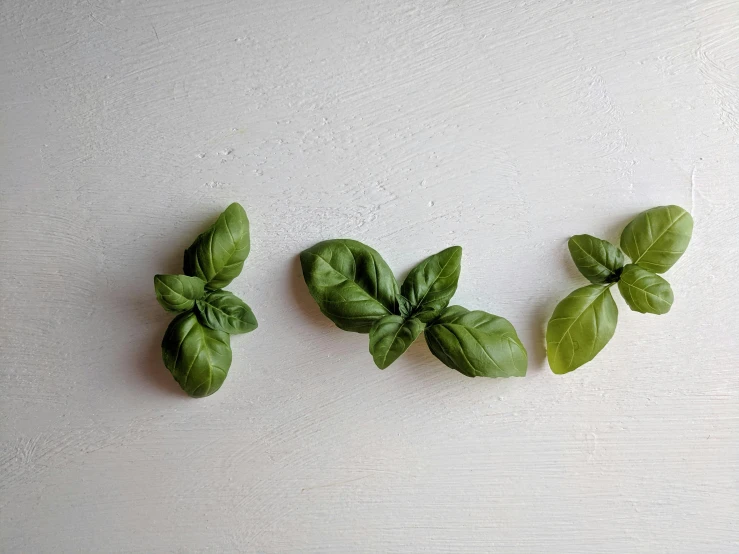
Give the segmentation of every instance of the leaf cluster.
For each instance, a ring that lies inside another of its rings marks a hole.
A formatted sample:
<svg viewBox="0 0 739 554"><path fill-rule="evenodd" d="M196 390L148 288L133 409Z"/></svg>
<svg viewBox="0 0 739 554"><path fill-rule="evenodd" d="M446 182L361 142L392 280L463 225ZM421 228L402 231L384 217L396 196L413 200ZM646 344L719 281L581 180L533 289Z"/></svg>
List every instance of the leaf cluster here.
<svg viewBox="0 0 739 554"><path fill-rule="evenodd" d="M577 269L592 283L574 291L557 305L547 327L546 335L548 363L553 372L559 374L568 373L593 359L606 345L614 335L618 318L618 310L609 288L616 284L627 305L633 310L640 313L665 314L670 310L674 299L670 284L660 274L670 269L685 252L692 234L693 220L690 214L681 207L672 205L653 208L638 215L624 228L620 240L620 249L609 242L589 235L579 235L569 238L568 247ZM633 262L626 264L624 254Z"/></svg>
<svg viewBox="0 0 739 554"><path fill-rule="evenodd" d="M470 311L460 306L448 306L457 288L461 267L462 249L458 246L450 247L427 258L417 265L400 285L388 265L378 252L366 245L350 239L338 239L321 242L302 252L300 258L304 278L310 292L323 314L343 330L369 334L369 350L377 367L384 370L401 356L422 333L431 352L447 366L467 376L505 377L526 375L527 354L512 325L504 318L482 311Z"/></svg>
<svg viewBox="0 0 739 554"><path fill-rule="evenodd" d="M235 295L223 289L240 274L250 250L249 222L244 208L239 203L232 203L218 218L214 224L196 238L184 254L184 275L155 275L154 280L156 299L166 311L178 314L167 328L162 343L162 354L164 363L183 390L192 397L204 397L215 393L222 385L228 373L232 360L230 335L250 332L257 328L257 321L250 307Z"/></svg>

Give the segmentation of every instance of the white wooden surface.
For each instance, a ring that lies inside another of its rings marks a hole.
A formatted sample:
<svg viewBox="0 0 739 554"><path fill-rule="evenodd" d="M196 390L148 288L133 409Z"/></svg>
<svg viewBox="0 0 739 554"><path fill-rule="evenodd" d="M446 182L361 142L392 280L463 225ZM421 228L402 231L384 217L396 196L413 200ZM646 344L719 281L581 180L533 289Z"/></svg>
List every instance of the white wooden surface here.
<svg viewBox="0 0 739 554"><path fill-rule="evenodd" d="M254 0L3 1L0 16L0 314L0 552L527 553L726 553L739 551L737 486L739 471L739 321L736 286L739 269L739 2L728 0L514 1L504 0ZM528 378L506 380L468 379L436 362L421 340L386 372L374 369L365 336L340 332L321 316L304 288L296 255L305 247L330 237L353 237L376 247L401 276L426 255L456 243L466 248L457 303L503 315L514 323L531 354ZM616 241L623 224L644 208L675 202L692 211L697 227L688 253L669 274L677 301L667 317L634 314L618 299L621 315L617 335L595 362L567 376L554 376L544 364L543 328L557 300L584 282L568 259L566 238L583 231ZM180 268L182 250L231 200L243 203L252 221L253 249L244 273L230 288L250 302L261 323L257 333L235 338L231 374L218 395L200 401L184 397L160 361L159 342L169 319L153 299L152 275Z"/></svg>

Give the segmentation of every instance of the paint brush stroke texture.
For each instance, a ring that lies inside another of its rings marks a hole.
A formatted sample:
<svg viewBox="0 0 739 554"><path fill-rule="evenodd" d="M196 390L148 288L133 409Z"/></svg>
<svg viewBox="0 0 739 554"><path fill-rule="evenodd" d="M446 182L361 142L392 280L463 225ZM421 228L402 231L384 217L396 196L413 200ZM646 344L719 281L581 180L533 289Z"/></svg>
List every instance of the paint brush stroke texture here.
<svg viewBox="0 0 739 554"><path fill-rule="evenodd" d="M485 0L257 0L3 1L0 19L0 552L249 552L319 554L432 551L442 554L545 552L575 554L736 553L739 380L735 275L739 257L736 185L739 180L739 4L734 0L635 0L578 2ZM464 244L466 263L454 302L507 316L530 353L526 379L471 380L442 366L419 340L387 371L377 371L367 352L367 337L344 333L323 317L306 291L295 255L319 241L345 235L376 247L400 278L439 244ZM580 277L569 258L567 237L593 231L614 244L633 214L666 203L685 206L696 220L690 248L668 275L677 300L665 318L634 314L616 293L622 329L590 366L558 377L546 369L543 335L547 319ZM235 340L228 385L204 401L190 401L161 365L160 342L170 318L151 295L153 273L181 273L182 253L211 218L233 200L244 204L252 224L253 247L243 274L228 287L260 316L259 339Z"/></svg>

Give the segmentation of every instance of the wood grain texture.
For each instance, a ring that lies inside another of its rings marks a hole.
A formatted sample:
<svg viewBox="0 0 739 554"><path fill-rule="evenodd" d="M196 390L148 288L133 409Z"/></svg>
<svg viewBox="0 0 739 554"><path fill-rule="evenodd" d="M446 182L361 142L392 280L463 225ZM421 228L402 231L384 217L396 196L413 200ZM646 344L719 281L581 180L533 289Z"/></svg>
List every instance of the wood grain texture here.
<svg viewBox="0 0 739 554"><path fill-rule="evenodd" d="M739 258L737 187L739 172L739 2L732 0L459 1L183 0L4 1L0 18L0 552L498 553L727 553L739 551L737 479L739 472L739 308L735 284ZM437 363L420 340L386 372L375 369L364 336L341 332L319 314L302 281L297 255L305 247L334 236L354 238L374 246L401 277L425 256L453 244L465 247L457 303L501 315L513 322L530 355L529 377L506 380L469 379ZM594 362L566 376L554 376L545 365L544 326L558 300L585 282L568 258L566 239L585 232L616 242L625 223L644 208L675 203L693 212L695 233L687 253L667 275L676 297L670 314L658 317L632 313L618 297L621 315L615 337ZM156 304L152 275L179 271L183 249L233 200L244 204L252 224L253 247L244 272L229 288L253 306L260 329L233 340L234 362L222 391L203 401L184 397L161 362L159 343L170 317Z"/></svg>

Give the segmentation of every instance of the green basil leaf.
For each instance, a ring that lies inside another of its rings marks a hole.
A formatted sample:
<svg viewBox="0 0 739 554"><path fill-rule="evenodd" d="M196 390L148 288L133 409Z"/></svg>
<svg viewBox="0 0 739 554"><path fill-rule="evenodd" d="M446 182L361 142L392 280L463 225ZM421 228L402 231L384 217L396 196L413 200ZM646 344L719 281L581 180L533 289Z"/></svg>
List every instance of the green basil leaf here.
<svg viewBox="0 0 739 554"><path fill-rule="evenodd" d="M180 312L192 309L196 300L203 296L205 283L200 278L181 275L155 275L154 280L156 297L161 306L166 310L170 312Z"/></svg>
<svg viewBox="0 0 739 554"><path fill-rule="evenodd" d="M525 376L527 368L527 353L514 328L506 319L481 311L470 311L460 306L450 306L426 329L424 335L427 343L433 354L449 367L469 376L500 377Z"/></svg>
<svg viewBox="0 0 739 554"><path fill-rule="evenodd" d="M369 349L378 368L385 369L406 351L424 329L425 324L416 319L406 319L397 315L387 315L376 322L370 331L369 337L370 341Z"/></svg>
<svg viewBox="0 0 739 554"><path fill-rule="evenodd" d="M658 207L642 212L627 225L622 233L620 243L623 250L632 260L636 264L655 273L663 273L670 269L684 253L689 243L693 228L693 220L691 214L679 206L671 205Z"/></svg>
<svg viewBox="0 0 739 554"><path fill-rule="evenodd" d="M412 311L412 307L409 301L402 295L398 294L397 298L398 306L398 310L400 314L404 318L410 317Z"/></svg>
<svg viewBox="0 0 739 554"><path fill-rule="evenodd" d="M231 334L241 334L250 332L257 328L258 323L250 307L238 297L228 291L221 290L208 293L196 302L199 322L213 329Z"/></svg>
<svg viewBox="0 0 739 554"><path fill-rule="evenodd" d="M631 309L641 313L664 314L670 311L674 298L670 284L662 277L648 270L633 264L628 264L624 269L618 284L619 289L624 299Z"/></svg>
<svg viewBox="0 0 739 554"><path fill-rule="evenodd" d="M226 377L232 360L229 334L200 325L194 312L187 312L176 317L170 324L165 333L162 343L162 353L164 363L181 387L188 395L198 398L213 394L220 388Z"/></svg>
<svg viewBox="0 0 739 554"><path fill-rule="evenodd" d="M237 203L231 203L209 229L197 237L194 243L185 251L184 272L188 275L196 276L206 282L208 289L219 289L228 285L233 279L239 275L250 250L250 244L249 221L243 207Z"/></svg>
<svg viewBox="0 0 739 554"><path fill-rule="evenodd" d="M424 322L429 322L434 318L446 307L456 291L461 269L462 248L458 246L453 246L429 257L416 266L408 275L401 288L401 293L410 302L412 309L412 316Z"/></svg>
<svg viewBox="0 0 739 554"><path fill-rule="evenodd" d="M553 372L557 374L568 373L593 359L611 339L615 331L618 317L618 311L608 286L588 285L574 291L557 305L547 327L546 336L548 361Z"/></svg>
<svg viewBox="0 0 739 554"><path fill-rule="evenodd" d="M304 278L310 292L324 314L343 330L364 333L369 333L374 323L385 316L397 312L397 297L399 293L399 286L389 266L375 250L357 241L346 239L337 239L322 242L302 252L300 258Z"/></svg>
<svg viewBox="0 0 739 554"><path fill-rule="evenodd" d="M598 284L612 283L617 281L624 264L624 257L622 252L615 246L609 242L586 234L572 236L568 242L568 247L574 262L578 269L591 283Z"/></svg>

